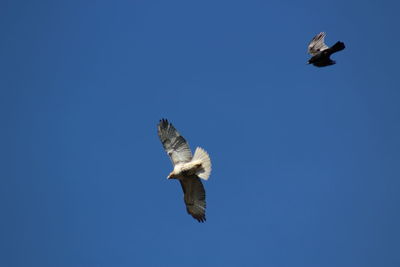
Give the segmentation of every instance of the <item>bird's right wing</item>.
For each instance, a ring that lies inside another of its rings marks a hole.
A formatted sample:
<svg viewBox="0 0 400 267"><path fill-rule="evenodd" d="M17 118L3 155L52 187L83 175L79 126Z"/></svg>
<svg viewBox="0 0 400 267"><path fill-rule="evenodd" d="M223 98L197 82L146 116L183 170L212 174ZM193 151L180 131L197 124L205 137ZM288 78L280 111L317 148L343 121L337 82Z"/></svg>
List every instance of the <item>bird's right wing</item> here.
<svg viewBox="0 0 400 267"><path fill-rule="evenodd" d="M187 212L194 218L200 222L206 222L205 211L206 206L205 195L205 191L203 185L201 181L198 177L194 175L195 176L188 176L183 179L179 180L181 184L184 194L184 201L186 205Z"/></svg>
<svg viewBox="0 0 400 267"><path fill-rule="evenodd" d="M174 166L178 163L185 162L189 162L192 158L192 154L189 146L185 139L182 137L172 124L165 119L162 119L158 125L158 135L166 152L167 152Z"/></svg>
<svg viewBox="0 0 400 267"><path fill-rule="evenodd" d="M308 53L314 56L320 52L329 48L324 42L324 40L326 33L324 32L320 32L322 33L317 34L311 41L308 46Z"/></svg>

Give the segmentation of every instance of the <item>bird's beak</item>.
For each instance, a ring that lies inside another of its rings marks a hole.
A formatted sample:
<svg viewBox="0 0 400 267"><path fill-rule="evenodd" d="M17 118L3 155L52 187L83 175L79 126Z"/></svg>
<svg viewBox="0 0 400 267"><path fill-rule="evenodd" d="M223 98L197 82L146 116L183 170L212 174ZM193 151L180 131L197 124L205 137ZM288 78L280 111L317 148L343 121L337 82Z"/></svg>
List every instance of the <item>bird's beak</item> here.
<svg viewBox="0 0 400 267"><path fill-rule="evenodd" d="M171 179L172 175L172 171L167 177L167 179Z"/></svg>

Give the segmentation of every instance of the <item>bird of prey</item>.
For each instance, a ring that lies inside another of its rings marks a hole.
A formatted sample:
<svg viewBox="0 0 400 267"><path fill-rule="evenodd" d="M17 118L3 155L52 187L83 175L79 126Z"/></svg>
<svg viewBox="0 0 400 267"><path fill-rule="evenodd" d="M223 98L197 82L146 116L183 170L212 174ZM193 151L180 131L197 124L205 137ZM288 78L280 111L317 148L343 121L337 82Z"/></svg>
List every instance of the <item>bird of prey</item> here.
<svg viewBox="0 0 400 267"><path fill-rule="evenodd" d="M167 179L178 179L182 187L184 195L184 201L186 205L187 212L194 218L200 222L204 222L206 220L205 213L206 204L205 197L205 191L202 183L200 179L208 180L211 172L211 161L207 152L201 148L197 147L193 156L188 143L179 133L169 121L165 119L161 119L158 125L158 135L163 146L170 158L174 167L172 172L168 175Z"/></svg>
<svg viewBox="0 0 400 267"><path fill-rule="evenodd" d="M330 59L330 56L334 53L335 53L344 49L345 47L344 43L339 41L335 43L332 47L328 47L324 42L324 40L326 33L324 32L320 32L322 33L317 34L311 41L308 46L308 53L313 56L309 59L308 64L312 64L315 66L319 67L323 67L335 64L336 62Z"/></svg>

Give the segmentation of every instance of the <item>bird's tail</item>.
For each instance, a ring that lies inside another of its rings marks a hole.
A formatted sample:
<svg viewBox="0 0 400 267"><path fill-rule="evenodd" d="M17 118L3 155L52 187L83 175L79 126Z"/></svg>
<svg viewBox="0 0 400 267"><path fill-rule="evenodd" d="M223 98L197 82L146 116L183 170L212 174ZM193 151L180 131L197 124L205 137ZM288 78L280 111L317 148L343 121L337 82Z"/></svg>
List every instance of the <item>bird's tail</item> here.
<svg viewBox="0 0 400 267"><path fill-rule="evenodd" d="M201 179L208 180L209 177L211 172L211 161L209 156L207 152L203 149L199 147L197 147L193 156L192 161L200 161L201 165L201 167L197 170L196 175L198 175Z"/></svg>
<svg viewBox="0 0 400 267"><path fill-rule="evenodd" d="M333 53L343 50L345 47L344 43L339 41L337 42L330 48L331 52L332 53Z"/></svg>

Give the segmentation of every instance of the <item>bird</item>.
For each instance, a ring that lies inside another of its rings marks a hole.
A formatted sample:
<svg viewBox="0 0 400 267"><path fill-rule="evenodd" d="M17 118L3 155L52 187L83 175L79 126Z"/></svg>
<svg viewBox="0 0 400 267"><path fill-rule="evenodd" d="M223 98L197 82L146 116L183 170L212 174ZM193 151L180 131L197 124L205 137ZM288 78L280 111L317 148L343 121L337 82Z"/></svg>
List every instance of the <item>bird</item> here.
<svg viewBox="0 0 400 267"><path fill-rule="evenodd" d="M324 42L324 37L325 39L326 33L324 32L320 32L322 33L317 34L311 41L308 46L308 53L313 56L308 60L308 64L312 64L317 67L323 67L331 65L334 65L336 62L330 59L330 57L332 54L342 50L345 48L345 44L343 42L339 41L335 43L332 47L328 47Z"/></svg>
<svg viewBox="0 0 400 267"><path fill-rule="evenodd" d="M173 165L173 170L167 177L167 179L176 179L180 182L183 192L187 212L195 219L199 222L205 222L206 220L205 212L206 206L206 194L201 179L208 180L211 173L211 161L208 153L204 149L197 147L193 156L188 143L184 138L167 119L161 119L157 126L158 135L164 149L169 156Z"/></svg>

